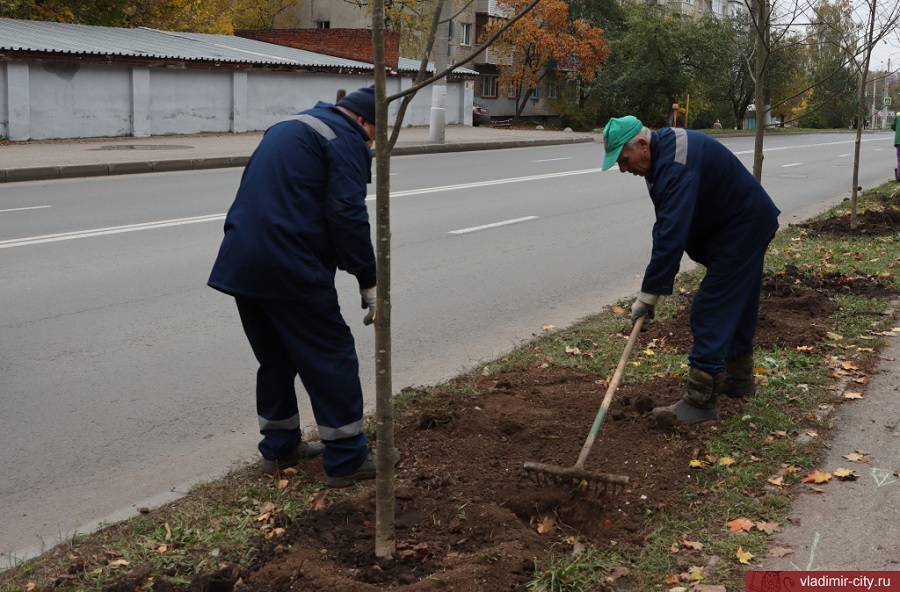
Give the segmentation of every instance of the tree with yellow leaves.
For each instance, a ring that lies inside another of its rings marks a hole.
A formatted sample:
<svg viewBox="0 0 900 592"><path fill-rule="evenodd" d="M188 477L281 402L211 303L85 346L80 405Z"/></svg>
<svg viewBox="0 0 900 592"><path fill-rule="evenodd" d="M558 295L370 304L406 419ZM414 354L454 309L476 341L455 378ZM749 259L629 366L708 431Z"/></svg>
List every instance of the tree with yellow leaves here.
<svg viewBox="0 0 900 592"><path fill-rule="evenodd" d="M500 57L498 66L502 67L498 85L516 99L516 118L519 118L530 97L549 75L554 75L586 82L593 80L609 54L604 36L604 31L583 19L569 19L569 4L563 0L542 0L535 8L512 27L493 45ZM499 14L515 14L517 5L516 0L496 0ZM505 23L504 19L496 18L484 29L483 37L490 37Z"/></svg>

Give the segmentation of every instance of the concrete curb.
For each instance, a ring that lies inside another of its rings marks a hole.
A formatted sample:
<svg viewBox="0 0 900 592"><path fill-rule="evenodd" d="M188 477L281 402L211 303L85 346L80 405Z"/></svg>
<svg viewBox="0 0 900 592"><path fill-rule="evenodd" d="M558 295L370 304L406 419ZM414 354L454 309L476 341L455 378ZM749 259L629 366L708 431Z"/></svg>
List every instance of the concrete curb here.
<svg viewBox="0 0 900 592"><path fill-rule="evenodd" d="M250 156L228 156L220 157L147 161L28 167L0 169L0 183L4 183L132 174L139 174L193 170L204 170L245 166ZM543 139L530 140L521 139L473 142L395 146L391 156L441 153L570 144L596 142L595 138L587 135L569 138Z"/></svg>

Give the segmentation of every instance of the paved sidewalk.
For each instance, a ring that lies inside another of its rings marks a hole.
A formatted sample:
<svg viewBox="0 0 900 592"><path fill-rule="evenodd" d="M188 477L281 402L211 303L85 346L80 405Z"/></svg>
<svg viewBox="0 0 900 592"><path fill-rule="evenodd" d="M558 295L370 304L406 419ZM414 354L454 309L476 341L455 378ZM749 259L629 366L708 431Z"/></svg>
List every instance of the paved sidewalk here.
<svg viewBox="0 0 900 592"><path fill-rule="evenodd" d="M242 134L212 134L181 136L156 136L145 138L124 137L18 142L0 145L0 183L37 180L244 166L263 135L261 131ZM600 139L600 134L538 130L525 130L463 126L446 126L445 143L439 144L429 142L429 127L402 128L392 155L418 154L590 142Z"/></svg>
<svg viewBox="0 0 900 592"><path fill-rule="evenodd" d="M822 570L851 571L900 571L900 477L900 362L900 332L894 331L881 337L891 344L881 352L881 360L866 387L850 382L844 390L864 393L864 398L838 405L832 418L834 427L821 460L815 468L833 474L838 467L853 470L860 477L855 481L840 481L834 477L826 484L805 489L795 499L783 531L776 536L775 548L791 549L791 553L780 558L764 557L753 569L818 571ZM863 462L854 462L844 457L853 453L863 454ZM892 302L893 309L884 312L896 317L895 310L900 302Z"/></svg>

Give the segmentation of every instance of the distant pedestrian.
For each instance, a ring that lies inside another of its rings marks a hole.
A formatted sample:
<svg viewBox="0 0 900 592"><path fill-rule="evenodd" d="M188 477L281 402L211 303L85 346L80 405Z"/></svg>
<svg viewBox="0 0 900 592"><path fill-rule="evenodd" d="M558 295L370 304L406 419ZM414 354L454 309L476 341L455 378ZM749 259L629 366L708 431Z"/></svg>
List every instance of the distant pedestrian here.
<svg viewBox="0 0 900 592"><path fill-rule="evenodd" d="M645 178L657 218L652 231L652 251L631 316L633 322L645 315L652 320L660 295L670 295L684 252L707 269L693 300L690 319L693 342L688 358L690 364L683 399L674 404L652 410L659 424L667 425L673 417L686 424L718 420L717 399L721 393L731 397L751 396L756 390L753 375L753 353L765 252L778 227L779 210L757 180L731 151L707 134L690 130L665 128L653 133L633 116L611 119L603 131L605 150L603 171L618 163L619 170Z"/></svg>
<svg viewBox="0 0 900 592"><path fill-rule="evenodd" d="M344 487L375 476L375 458L362 429L363 397L353 335L341 315L335 283L337 268L357 277L367 326L374 321L376 301L376 264L366 203L367 185L370 181L375 117L374 87L353 91L334 104L323 103L271 126L250 158L224 225L225 236L207 284L235 298L243 329L259 365L256 378L256 403L261 439L258 448L263 457L262 470L270 475L321 453L328 487ZM303 442L294 383L298 374L308 394L322 442Z"/></svg>
<svg viewBox="0 0 900 592"><path fill-rule="evenodd" d="M722 129L722 125L718 119L717 119L713 125L713 129Z"/></svg>
<svg viewBox="0 0 900 592"><path fill-rule="evenodd" d="M897 168L895 168L895 180L900 181L900 113L892 121L890 128L895 131L894 144L897 154Z"/></svg>

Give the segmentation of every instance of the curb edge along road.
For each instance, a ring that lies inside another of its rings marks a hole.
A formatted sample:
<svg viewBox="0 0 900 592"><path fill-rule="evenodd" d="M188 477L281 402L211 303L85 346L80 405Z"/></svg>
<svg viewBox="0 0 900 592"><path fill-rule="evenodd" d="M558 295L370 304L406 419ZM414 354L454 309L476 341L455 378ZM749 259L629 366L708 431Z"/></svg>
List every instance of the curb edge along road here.
<svg viewBox="0 0 900 592"><path fill-rule="evenodd" d="M0 183L8 183L17 182L131 174L224 168L245 166L250 156L222 157L105 163L52 166L44 166L0 169ZM595 142L595 138L588 136L533 140L524 139L396 146L390 155L394 156L443 153L465 151L486 150Z"/></svg>

